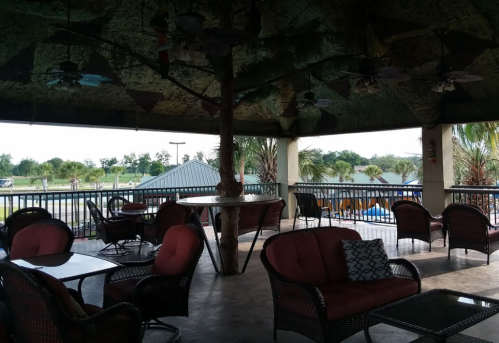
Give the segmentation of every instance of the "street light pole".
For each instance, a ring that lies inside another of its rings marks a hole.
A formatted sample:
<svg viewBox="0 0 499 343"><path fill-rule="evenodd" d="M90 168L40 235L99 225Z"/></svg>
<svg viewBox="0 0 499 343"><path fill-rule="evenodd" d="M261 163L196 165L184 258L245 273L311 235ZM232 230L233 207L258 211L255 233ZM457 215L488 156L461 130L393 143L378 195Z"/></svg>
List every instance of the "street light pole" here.
<svg viewBox="0 0 499 343"><path fill-rule="evenodd" d="M177 166L179 165L178 162L178 145L181 144L185 144L185 142L169 142L169 144L175 144L176 146L176 151L177 149L176 154L177 154L176 158L177 162L176 164Z"/></svg>

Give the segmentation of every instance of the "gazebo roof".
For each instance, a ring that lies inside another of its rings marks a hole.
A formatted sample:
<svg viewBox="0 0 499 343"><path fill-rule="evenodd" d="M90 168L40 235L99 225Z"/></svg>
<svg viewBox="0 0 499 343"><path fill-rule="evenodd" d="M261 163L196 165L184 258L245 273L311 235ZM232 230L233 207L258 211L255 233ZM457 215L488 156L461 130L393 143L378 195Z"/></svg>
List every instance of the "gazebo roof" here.
<svg viewBox="0 0 499 343"><path fill-rule="evenodd" d="M271 86L264 87L236 107L234 134L283 137L307 136L426 126L442 123L499 120L499 72L499 3L491 0L417 0L366 0L298 1L267 0L259 2L262 26L257 43L234 47L236 90L241 95L248 95L248 88L287 75ZM66 1L48 0L1 0L0 5L0 121L27 122L205 133L219 133L219 113L210 106L220 94L215 69L172 60L167 80L159 76L157 38L141 33L141 0L71 0L71 35L66 29ZM375 57L379 64L399 67L412 77L410 81L384 84L377 94L354 93L352 89L357 80L342 71L357 72L367 42L369 57ZM84 72L108 77L113 80L96 87L84 87L77 93L63 92L44 84L54 78L49 72L66 59L68 37L72 59ZM438 74L436 70L441 58L440 30L444 30L444 65L455 70L466 70L484 77L483 81L457 84L454 92L437 93L430 91ZM187 11L185 2L148 0L144 4L145 30L151 31L148 24L160 3L164 3L172 17L176 3L178 12ZM310 85L317 98L332 99L332 104L326 108L296 109L296 99L302 99ZM207 19L205 26L217 27L217 10L194 1L194 9L203 13ZM243 19L236 17L235 27L244 29ZM197 97L179 88L179 84L193 91ZM175 27L170 19L170 31Z"/></svg>

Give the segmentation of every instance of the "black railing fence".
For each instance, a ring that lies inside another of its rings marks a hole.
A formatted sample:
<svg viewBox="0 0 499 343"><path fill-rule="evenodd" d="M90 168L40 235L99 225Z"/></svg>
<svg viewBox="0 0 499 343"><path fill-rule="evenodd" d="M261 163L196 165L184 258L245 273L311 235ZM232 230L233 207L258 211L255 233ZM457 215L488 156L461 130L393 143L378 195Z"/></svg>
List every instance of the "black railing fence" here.
<svg viewBox="0 0 499 343"><path fill-rule="evenodd" d="M311 193L315 195L320 206L329 208L334 217L340 220L343 219L358 221L395 224L395 219L390 207L395 201L404 199L415 201L421 203L423 190L421 185L367 184L356 184L340 183L336 184L318 183L298 183L290 187L294 192Z"/></svg>
<svg viewBox="0 0 499 343"><path fill-rule="evenodd" d="M6 218L16 210L28 207L42 207L48 210L54 218L58 218L65 222L72 228L76 238L94 237L96 234L92 219L85 203L88 199L95 203L105 217L111 216L107 209L107 202L114 196L121 196L132 202L137 202L149 205L147 213L155 213L160 204L169 200L189 197L214 195L218 194L214 186L201 186L199 187L159 188L137 189L123 189L88 191L29 193L18 193L0 194L0 221L4 222ZM244 185L244 194L278 195L278 183L271 184L252 184ZM210 220L206 208L201 217L204 224L209 224Z"/></svg>
<svg viewBox="0 0 499 343"><path fill-rule="evenodd" d="M471 186L455 185L451 188L445 189L445 192L452 194L452 202L475 205L481 208L487 215L492 223L497 223L498 221L497 217L499 206L499 187L495 186L480 185L478 186Z"/></svg>

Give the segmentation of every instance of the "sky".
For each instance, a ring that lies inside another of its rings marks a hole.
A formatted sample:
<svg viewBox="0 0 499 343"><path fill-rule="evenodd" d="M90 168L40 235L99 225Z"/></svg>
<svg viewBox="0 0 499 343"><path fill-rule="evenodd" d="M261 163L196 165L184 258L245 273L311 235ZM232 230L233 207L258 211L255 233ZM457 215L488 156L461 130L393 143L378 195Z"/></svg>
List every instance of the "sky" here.
<svg viewBox="0 0 499 343"><path fill-rule="evenodd" d="M16 164L25 158L31 158L40 163L56 157L66 160L78 161L82 162L86 159L91 159L98 167L100 158L110 158L115 157L120 161L125 154L134 152L138 155L147 152L154 158L157 152L166 149L171 155L170 164L176 164L176 145L169 142L186 142L178 147L178 152L180 164L184 154L189 154L191 159L196 156L196 152L201 151L206 155L210 155L215 147L219 144L219 137L215 135L208 135L136 130L122 130L112 129L20 124L0 123L0 135L1 139L0 154L10 154L12 158L12 163ZM406 130L385 131L357 134L349 134L303 138L298 139L299 149L312 148L322 149L324 153L331 151L351 150L367 158L377 155L393 154L397 156L407 157L417 153L421 153L421 147L418 139L421 135L421 129L404 129Z"/></svg>

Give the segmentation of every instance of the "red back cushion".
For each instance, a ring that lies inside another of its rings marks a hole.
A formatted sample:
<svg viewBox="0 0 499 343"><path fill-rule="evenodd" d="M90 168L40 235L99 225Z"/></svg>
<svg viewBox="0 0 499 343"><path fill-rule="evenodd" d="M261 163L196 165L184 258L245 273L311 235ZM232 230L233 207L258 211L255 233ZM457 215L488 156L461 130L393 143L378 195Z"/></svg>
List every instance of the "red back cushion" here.
<svg viewBox="0 0 499 343"><path fill-rule="evenodd" d="M14 238L10 255L10 259L26 258L35 256L55 254L64 252L68 242L68 233L57 225L45 224L32 224L19 231Z"/></svg>
<svg viewBox="0 0 499 343"><path fill-rule="evenodd" d="M10 225L9 227L11 238L16 236L17 232L39 220L44 219L50 218L51 216L45 213L41 212L30 212L17 215Z"/></svg>
<svg viewBox="0 0 499 343"><path fill-rule="evenodd" d="M342 244L342 240L361 240L361 237L358 232L347 228L335 227L331 228L318 230L314 232L320 251L329 282L348 281L348 275L345 255Z"/></svg>
<svg viewBox="0 0 499 343"><path fill-rule="evenodd" d="M156 258L152 269L152 273L158 275L174 275L182 273L189 265L194 256L197 254L199 248L202 243L201 239L197 233L192 229L185 225L177 225L170 228L165 234L162 245Z"/></svg>
<svg viewBox="0 0 499 343"><path fill-rule="evenodd" d="M148 205L147 204L139 203L127 203L122 206L122 210L132 210L143 209L147 209L148 207Z"/></svg>
<svg viewBox="0 0 499 343"><path fill-rule="evenodd" d="M309 282L316 286L325 284L328 280L326 270L322 258L320 249L314 232L295 231L291 234L285 234L275 238L266 248L267 257L270 263L277 272L292 281L296 281Z"/></svg>

